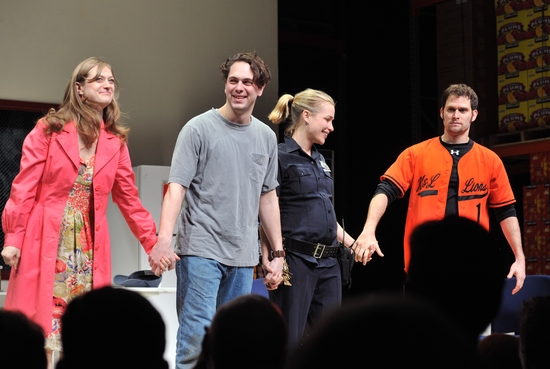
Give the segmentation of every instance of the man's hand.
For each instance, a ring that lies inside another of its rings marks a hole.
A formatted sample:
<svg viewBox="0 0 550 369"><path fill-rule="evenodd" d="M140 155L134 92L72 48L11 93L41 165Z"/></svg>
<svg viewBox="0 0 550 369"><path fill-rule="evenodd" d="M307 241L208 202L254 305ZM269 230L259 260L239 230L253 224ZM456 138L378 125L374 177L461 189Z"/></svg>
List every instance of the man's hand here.
<svg viewBox="0 0 550 369"><path fill-rule="evenodd" d="M262 264L265 272L264 283L268 290L273 290L277 289L280 284L283 280L282 276L283 264L283 258L277 257L270 262Z"/></svg>
<svg viewBox="0 0 550 369"><path fill-rule="evenodd" d="M369 232L363 231L357 239L356 239L352 249L354 253L356 263L357 262L361 262L364 266L368 262L372 260L372 255L376 252L380 257L384 256L379 246L375 235Z"/></svg>
<svg viewBox="0 0 550 369"><path fill-rule="evenodd" d="M159 241L153 248L150 253L148 259L151 269L155 275L160 276L165 271L174 269L176 260L180 260L179 256L174 252L170 244L171 243L163 244L162 245Z"/></svg>
<svg viewBox="0 0 550 369"><path fill-rule="evenodd" d="M516 294L522 287L524 283L526 273L525 270L525 262L520 260L517 260L511 265L509 273L507 276L508 279L512 278L512 276L516 276L516 285L514 289L512 290L512 294Z"/></svg>

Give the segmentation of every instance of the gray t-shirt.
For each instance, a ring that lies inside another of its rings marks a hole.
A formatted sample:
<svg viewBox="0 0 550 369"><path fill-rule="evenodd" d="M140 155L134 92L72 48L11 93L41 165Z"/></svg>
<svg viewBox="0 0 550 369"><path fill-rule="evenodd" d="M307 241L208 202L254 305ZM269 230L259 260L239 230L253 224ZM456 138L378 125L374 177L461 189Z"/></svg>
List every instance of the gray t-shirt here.
<svg viewBox="0 0 550 369"><path fill-rule="evenodd" d="M251 123L245 125L232 123L220 115L217 109L212 109L191 119L180 131L173 154L169 182L175 182L187 188L185 200L178 222L178 234L175 251L180 255L193 255L213 259L227 266L256 266L259 260L258 239L258 222L259 200L261 195L277 187L277 141L275 133L264 123L253 117Z"/></svg>

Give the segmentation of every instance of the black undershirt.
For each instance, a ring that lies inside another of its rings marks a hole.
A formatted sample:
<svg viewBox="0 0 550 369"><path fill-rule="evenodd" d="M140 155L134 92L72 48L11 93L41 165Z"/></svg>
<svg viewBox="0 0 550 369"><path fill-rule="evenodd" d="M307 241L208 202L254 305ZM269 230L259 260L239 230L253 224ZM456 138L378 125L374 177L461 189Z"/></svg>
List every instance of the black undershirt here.
<svg viewBox="0 0 550 369"><path fill-rule="evenodd" d="M458 144L449 144L444 142L440 139L441 143L449 152L453 159L453 163L449 185L445 216L456 215L458 214L458 185L459 181L458 174L458 162L463 155L470 151L473 146L473 141L470 139L468 143ZM380 193L382 193L386 195L388 199L388 205L401 195L399 188L391 181L387 179L385 179L379 183L375 191L374 196ZM495 208L493 210L496 218L499 222L511 216L517 217L514 203L506 206Z"/></svg>
<svg viewBox="0 0 550 369"><path fill-rule="evenodd" d="M449 152L453 160L453 164L449 184L445 216L454 216L458 215L458 190L459 184L458 169L458 163L461 157L471 150L473 146L473 141L469 140L467 143L455 144L451 144L445 143L440 137L440 142Z"/></svg>

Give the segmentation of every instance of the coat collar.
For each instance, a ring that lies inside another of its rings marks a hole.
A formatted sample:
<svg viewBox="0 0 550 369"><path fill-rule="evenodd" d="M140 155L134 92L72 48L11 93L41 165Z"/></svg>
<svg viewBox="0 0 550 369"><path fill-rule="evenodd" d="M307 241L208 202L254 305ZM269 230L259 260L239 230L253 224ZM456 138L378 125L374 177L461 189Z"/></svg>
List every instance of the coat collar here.
<svg viewBox="0 0 550 369"><path fill-rule="evenodd" d="M106 164L120 149L121 143L117 136L109 132L105 131L104 123L102 121L96 152L94 173L99 172ZM80 166L80 158L78 146L78 140L75 122L70 122L65 124L62 130L55 138L62 149L68 156L76 169Z"/></svg>

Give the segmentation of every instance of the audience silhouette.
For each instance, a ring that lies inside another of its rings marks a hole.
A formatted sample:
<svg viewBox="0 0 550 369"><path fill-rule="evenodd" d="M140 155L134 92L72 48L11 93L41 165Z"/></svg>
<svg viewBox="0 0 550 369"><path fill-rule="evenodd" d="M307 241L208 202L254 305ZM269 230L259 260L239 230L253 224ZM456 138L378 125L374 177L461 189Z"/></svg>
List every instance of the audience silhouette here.
<svg viewBox="0 0 550 369"><path fill-rule="evenodd" d="M479 337L489 325L496 314L501 302L504 279L503 270L503 257L500 251L495 237L474 221L464 218L452 216L439 220L425 222L414 229L410 237L411 256L407 282L405 286L405 297L413 295L427 299L445 311L456 325L462 328L469 337L472 345L477 348Z"/></svg>
<svg viewBox="0 0 550 369"><path fill-rule="evenodd" d="M148 300L137 292L123 288L108 286L94 289L75 298L68 303L67 308L61 319L61 339L63 350L55 369L118 369L122 368L145 369L165 369L169 367L167 361L163 358L166 344L165 325L160 314ZM89 348L95 346L95 351Z"/></svg>
<svg viewBox="0 0 550 369"><path fill-rule="evenodd" d="M423 299L411 297L405 299L401 293L391 292L380 292L347 299L342 306L327 313L313 329L302 345L291 350L286 369L353 368L357 367L384 368L417 367L427 369L452 369L477 368L477 354L470 344L465 334L454 325L448 317L432 304Z"/></svg>
<svg viewBox="0 0 550 369"><path fill-rule="evenodd" d="M47 360L45 348L45 337L42 328L37 324L32 321L25 315L18 311L11 311L0 309L0 360L2 368L47 369Z"/></svg>
<svg viewBox="0 0 550 369"><path fill-rule="evenodd" d="M265 297L257 294L248 294L237 297L221 306L216 312L210 326L205 329L206 333L203 339L201 352L194 368L199 369L253 369L257 368L268 369L279 369L283 368L287 358L287 349L288 336L286 324L279 308Z"/></svg>
<svg viewBox="0 0 550 369"><path fill-rule="evenodd" d="M481 339L478 345L478 353L480 357L481 369L522 369L519 352L519 341L517 336L501 333L495 333L486 336Z"/></svg>
<svg viewBox="0 0 550 369"><path fill-rule="evenodd" d="M550 368L550 358L548 351L550 340L550 296L536 296L524 302L524 307L521 315L519 336L520 356L523 369L533 369Z"/></svg>

